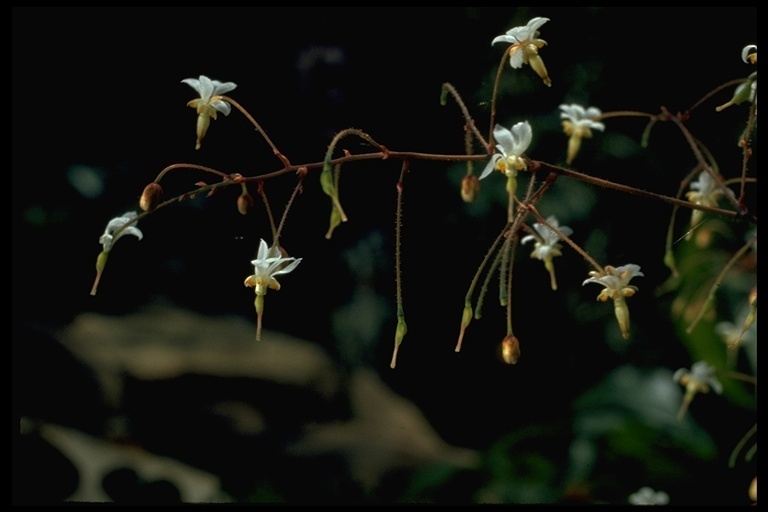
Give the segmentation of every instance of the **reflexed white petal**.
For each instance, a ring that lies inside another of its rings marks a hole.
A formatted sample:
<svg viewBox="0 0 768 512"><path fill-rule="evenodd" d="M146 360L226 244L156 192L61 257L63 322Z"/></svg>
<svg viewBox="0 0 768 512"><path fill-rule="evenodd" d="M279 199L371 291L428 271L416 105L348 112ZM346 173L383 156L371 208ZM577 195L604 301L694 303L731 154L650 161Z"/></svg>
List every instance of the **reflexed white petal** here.
<svg viewBox="0 0 768 512"><path fill-rule="evenodd" d="M512 51L510 55L510 66L515 69L518 69L522 67L523 63L524 56L523 52L515 49L519 51Z"/></svg>
<svg viewBox="0 0 768 512"><path fill-rule="evenodd" d="M224 94L233 90L238 86L233 82L229 82L223 83L217 80L213 80L213 95L219 95Z"/></svg>
<svg viewBox="0 0 768 512"><path fill-rule="evenodd" d="M198 91L200 95L200 98L207 102L209 101L213 93L214 89L214 85L210 79L204 75L199 76L199 87Z"/></svg>
<svg viewBox="0 0 768 512"><path fill-rule="evenodd" d="M515 141L514 137L511 131L498 124L496 124L493 132L495 141L497 142L497 148L505 157L514 153Z"/></svg>
<svg viewBox="0 0 768 512"><path fill-rule="evenodd" d="M515 141L513 152L516 156L522 155L528 148L532 140L532 131L530 125L527 121L521 122L514 125L511 130Z"/></svg>
<svg viewBox="0 0 768 512"><path fill-rule="evenodd" d="M194 89L199 95L200 93L200 83L198 79L193 78L189 78L181 81L181 83L184 83L188 85Z"/></svg>
<svg viewBox="0 0 768 512"><path fill-rule="evenodd" d="M228 116L231 111L231 107L229 103L221 100L218 100L211 103L210 105L218 111Z"/></svg>
<svg viewBox="0 0 768 512"><path fill-rule="evenodd" d="M502 156L498 154L494 154L484 169L479 178L481 180L490 175L495 168L496 163Z"/></svg>
<svg viewBox="0 0 768 512"><path fill-rule="evenodd" d="M502 35L495 37L492 42L492 46L498 42L503 42L511 44L515 44L518 42L515 38L508 35Z"/></svg>
<svg viewBox="0 0 768 512"><path fill-rule="evenodd" d="M532 35L542 26L549 21L549 18L539 17L535 17L528 22L527 27L531 34Z"/></svg>
<svg viewBox="0 0 768 512"><path fill-rule="evenodd" d="M757 46L755 45L748 45L743 48L742 53L742 59L745 63L749 63L748 58L749 54L754 52L752 52L752 50L757 51Z"/></svg>
<svg viewBox="0 0 768 512"><path fill-rule="evenodd" d="M586 117L590 119L594 119L602 115L602 113L600 109L595 107L590 107L586 109L585 116Z"/></svg>
<svg viewBox="0 0 768 512"><path fill-rule="evenodd" d="M294 270L302 260L302 258L298 258L293 261L285 267L272 273L274 275L286 274ZM289 258L284 260L281 264L288 260L294 258Z"/></svg>

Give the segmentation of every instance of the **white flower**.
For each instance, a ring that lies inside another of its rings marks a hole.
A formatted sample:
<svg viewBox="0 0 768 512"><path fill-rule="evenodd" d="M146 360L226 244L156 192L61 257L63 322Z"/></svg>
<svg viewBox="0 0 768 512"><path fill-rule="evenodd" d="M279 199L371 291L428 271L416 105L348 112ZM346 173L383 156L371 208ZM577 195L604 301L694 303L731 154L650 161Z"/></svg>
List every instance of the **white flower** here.
<svg viewBox="0 0 768 512"><path fill-rule="evenodd" d="M261 336L263 312L264 306L264 297L268 288L279 290L281 286L274 276L288 273L295 269L302 260L302 258L284 257L277 246L268 247L267 243L261 239L256 259L251 262L254 266L255 273L245 279L245 286L255 288L256 297L254 302L257 315L257 322L256 339L260 340Z"/></svg>
<svg viewBox="0 0 768 512"><path fill-rule="evenodd" d="M592 138L592 129L602 131L605 129L605 125L597 120L603 114L597 107L590 107L586 109L580 105L576 104L563 104L559 107L562 111L560 115L565 134L569 136L567 160L568 164L572 163L578 153L581 143L581 138Z"/></svg>
<svg viewBox="0 0 768 512"><path fill-rule="evenodd" d="M628 501L631 505L667 505L669 502L669 496L664 491L655 491L651 488L646 486L629 496Z"/></svg>
<svg viewBox="0 0 768 512"><path fill-rule="evenodd" d="M573 130L580 129L594 129L603 131L605 127L603 123L596 121L602 114L601 109L594 107L589 107L586 109L580 105L576 104L563 104L558 107L562 110L561 115L561 119L567 119ZM591 136L591 132L590 134L585 136Z"/></svg>
<svg viewBox="0 0 768 512"><path fill-rule="evenodd" d="M686 197L692 202L696 204L713 207L717 207L717 201L723 194L722 190L718 185L709 172L705 170L700 172L697 181L690 184L691 192L686 193Z"/></svg>
<svg viewBox="0 0 768 512"><path fill-rule="evenodd" d="M200 148L201 142L207 131L211 118L216 119L218 111L228 116L232 108L229 103L222 99L222 95L235 89L238 86L232 82L223 83L216 80L212 80L204 75L200 75L199 79L191 78L185 79L181 81L196 90L200 97L192 100L187 103L188 106L196 109L198 113L196 150Z"/></svg>
<svg viewBox="0 0 768 512"><path fill-rule="evenodd" d="M687 199L695 204L710 207L717 207L719 199L724 195L722 189L708 171L704 170L699 173L698 180L690 184L691 191L686 193ZM693 231L700 223L704 216L704 212L700 210L694 209L691 215L691 229L686 235L687 240L691 238Z"/></svg>
<svg viewBox="0 0 768 512"><path fill-rule="evenodd" d="M722 385L715 376L716 370L705 361L698 361L692 365L691 370L681 368L676 371L673 376L673 380L679 383L685 387L685 395L678 414L678 419L682 419L694 397L698 393L708 393L710 389L714 390L716 394L721 394L723 390Z"/></svg>
<svg viewBox="0 0 768 512"><path fill-rule="evenodd" d="M532 140L532 130L530 124L526 121L516 124L509 130L497 124L494 129L494 138L497 143L496 147L499 153L493 155L480 176L481 180L488 176L495 169L504 173L509 177L515 177L518 171L526 168L525 161L520 157L528 148Z"/></svg>
<svg viewBox="0 0 768 512"><path fill-rule="evenodd" d="M723 389L721 384L715 376L715 368L710 365L705 361L698 361L692 365L691 369L681 368L676 371L673 376L673 380L686 387L686 390L705 393L709 392L710 388L714 390L716 394L721 394Z"/></svg>
<svg viewBox="0 0 768 512"><path fill-rule="evenodd" d="M280 290L280 285L275 276L288 273L295 269L302 260L301 258L283 257L278 247L274 246L268 247L267 243L261 239L256 259L251 262L255 269L254 274L245 279L244 285L250 287L254 287L257 295L265 295L268 287L275 290Z"/></svg>
<svg viewBox="0 0 768 512"><path fill-rule="evenodd" d="M547 86L551 86L551 81L541 58L538 54L538 49L547 44L544 40L538 38L538 29L549 20L548 18L536 17L528 22L526 26L515 27L507 31L505 35L500 35L493 39L492 44L499 42L504 42L513 45L509 50L511 68L519 69L526 63L530 65L543 80Z"/></svg>
<svg viewBox="0 0 768 512"><path fill-rule="evenodd" d="M638 291L638 287L628 284L634 276L645 276L640 270L640 266L633 264L629 264L619 267L605 266L606 275L593 270L589 273L591 277L585 280L582 285L593 282L603 285L606 288L598 295L598 300L605 301L622 297L629 297Z"/></svg>
<svg viewBox="0 0 768 512"><path fill-rule="evenodd" d="M630 297L638 291L638 287L628 284L634 276L645 276L640 270L640 266L633 264L628 264L617 268L610 266L605 266L605 273L594 271L589 272L591 277L585 280L582 285L592 282L600 284L605 287L598 296L598 300L605 301L612 298L614 302L614 310L622 335L625 339L629 339L629 329L630 325L629 312L625 299L626 297Z"/></svg>
<svg viewBox="0 0 768 512"><path fill-rule="evenodd" d="M557 287L554 270L553 258L562 255L561 250L562 246L558 243L561 237L551 228L541 223L534 223L533 227L539 236L529 235L522 238L521 243L525 244L530 241L535 241L534 249L531 254L531 257L544 261L545 267L550 272L551 286L554 291ZM546 221L566 236L570 236L573 232L571 228L567 226L559 226L559 222L555 216L549 216Z"/></svg>
<svg viewBox="0 0 768 512"><path fill-rule="evenodd" d="M130 211L119 217L114 218L109 221L104 232L99 241L103 246L103 251L108 253L111 249L116 241L125 235L131 235L136 236L140 241L143 237L142 233L135 225L128 226L123 229L115 236L115 232L122 228L128 223L135 219L137 215L134 211Z"/></svg>

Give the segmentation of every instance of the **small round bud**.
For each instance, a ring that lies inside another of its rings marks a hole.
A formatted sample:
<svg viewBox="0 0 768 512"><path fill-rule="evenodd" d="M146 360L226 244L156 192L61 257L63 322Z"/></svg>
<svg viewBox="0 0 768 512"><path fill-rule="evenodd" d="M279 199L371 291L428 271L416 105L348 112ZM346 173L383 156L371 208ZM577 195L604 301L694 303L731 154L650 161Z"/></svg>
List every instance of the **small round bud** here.
<svg viewBox="0 0 768 512"><path fill-rule="evenodd" d="M146 186L141 196L139 204L141 209L146 212L153 211L162 200L163 192L162 188L158 183L152 182Z"/></svg>
<svg viewBox="0 0 768 512"><path fill-rule="evenodd" d="M464 202L470 203L474 202L477 198L479 194L480 190L480 183L478 177L473 174L472 175L468 175L463 178L461 184L461 196Z"/></svg>
<svg viewBox="0 0 768 512"><path fill-rule="evenodd" d="M243 192L238 197L237 202L237 206L238 212L242 215L246 215L251 207L254 205L254 201L251 195L247 192Z"/></svg>
<svg viewBox="0 0 768 512"><path fill-rule="evenodd" d="M501 355L502 359L506 364L513 365L518 362L520 355L520 351L519 340L513 335L507 335L501 343Z"/></svg>

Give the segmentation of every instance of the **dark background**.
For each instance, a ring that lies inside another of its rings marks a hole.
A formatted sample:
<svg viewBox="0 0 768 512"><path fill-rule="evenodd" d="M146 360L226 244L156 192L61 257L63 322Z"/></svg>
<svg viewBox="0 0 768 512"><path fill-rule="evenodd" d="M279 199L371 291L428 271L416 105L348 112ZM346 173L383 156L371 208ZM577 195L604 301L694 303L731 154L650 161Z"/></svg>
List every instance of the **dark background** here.
<svg viewBox="0 0 768 512"><path fill-rule="evenodd" d="M350 126L362 129L392 150L462 154L464 123L454 102L438 104L442 82L457 87L482 132L487 132L491 86L504 45L490 46L492 38L536 15L550 18L540 35L549 44L540 51L554 84L547 89L529 67L506 71L498 121L507 126L527 118L535 128L530 157L562 164L566 141L560 130L557 105L574 101L610 110L683 111L718 84L749 74L739 57L742 46L756 42L756 8L330 8L14 8L12 12L12 317L15 351L30 333L64 327L81 311L128 314L156 295L166 296L182 307L212 315L236 313L253 319L252 291L242 287L260 238L270 239L266 217L259 203L246 218L236 213L235 188L164 209L141 223L144 240L122 239L112 254L96 298L89 295L100 236L108 219L135 208L143 187L170 163L191 162L252 176L281 168L267 145L237 111L213 121L200 151L194 151L194 112L185 105L196 94L179 80L202 75L239 84L230 95L248 109L293 164L321 161L333 133ZM581 322L570 313L580 301L594 301L598 286L580 287L589 268L571 251L557 262L561 293L553 294L541 264L521 257L514 289L515 331L522 343L522 362L511 368L498 363L495 350L505 333L503 309L493 308L495 288L490 292L484 318L471 324L461 354L453 353L464 297L472 276L503 221L505 204L486 199L479 205L464 205L457 194L462 165L414 161L405 185L403 239L404 300L409 329L395 371L388 368L394 329L394 213L399 161L355 163L344 167L340 194L350 220L325 240L329 206L314 173L308 177L280 240L291 254L305 259L295 272L281 279L282 291L268 293L264 326L316 342L348 366L372 365L393 389L416 402L448 442L483 450L505 433L530 425L566 421L571 401L616 366L629 361L675 368L691 366L685 348L675 341L666 301L651 293L668 275L660 260L670 208L603 190L587 212L567 222L578 235L601 229L610 237L604 264L641 263L645 274L630 305L639 337L623 350L613 350L601 340L616 325L609 310L603 321ZM655 128L652 149L641 153L637 144L645 122L617 120L606 124L627 136L627 151L601 152L587 140L575 168L621 182L673 193L694 162L678 131L667 125ZM331 318L360 284L343 255L371 237L382 245L370 260L369 284L390 303L378 342L351 357L336 344ZM731 91L724 91L692 121L693 127L722 123L724 130L706 140L714 151L730 151L743 124L743 111L725 110L716 121L713 106L727 101ZM278 216L294 182L285 177L266 183L271 204ZM181 193L205 176L186 171L169 175L163 183L169 195ZM96 188L86 194L78 185L78 165L87 168ZM356 154L371 148L351 137L339 145ZM712 426L735 441L742 427ZM703 493L717 476L696 474ZM16 409L24 411L25 390L16 390ZM483 190L503 186L487 180Z"/></svg>

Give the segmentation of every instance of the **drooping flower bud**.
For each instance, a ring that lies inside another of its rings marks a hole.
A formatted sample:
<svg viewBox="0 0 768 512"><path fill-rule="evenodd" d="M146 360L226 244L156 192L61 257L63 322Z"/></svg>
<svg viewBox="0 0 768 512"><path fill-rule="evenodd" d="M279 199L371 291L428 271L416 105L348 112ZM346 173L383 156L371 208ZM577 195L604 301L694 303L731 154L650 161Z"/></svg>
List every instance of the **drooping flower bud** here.
<svg viewBox="0 0 768 512"><path fill-rule="evenodd" d="M97 291L100 280L108 259L109 251L101 251L97 258L96 267L96 276L94 280L90 294L94 297L97 293Z"/></svg>
<svg viewBox="0 0 768 512"><path fill-rule="evenodd" d="M162 200L163 194L163 189L158 183L152 182L145 187L141 196L139 204L142 211L148 212L154 210Z"/></svg>
<svg viewBox="0 0 768 512"><path fill-rule="evenodd" d="M460 328L460 332L457 344L455 348L455 352L460 352L464 336L466 329L471 321L473 317L473 312L471 304L468 302L466 302L462 315L462 319Z"/></svg>
<svg viewBox="0 0 768 512"><path fill-rule="evenodd" d="M517 364L520 356L520 351L519 340L514 335L510 334L505 337L501 343L501 357L504 363L511 365Z"/></svg>
<svg viewBox="0 0 768 512"><path fill-rule="evenodd" d="M246 215L254 203L254 200L250 194L245 190L237 197L237 206L238 212L242 215Z"/></svg>
<svg viewBox="0 0 768 512"><path fill-rule="evenodd" d="M463 177L461 184L461 196L464 202L471 203L477 199L480 191L480 183L478 177L473 174Z"/></svg>
<svg viewBox="0 0 768 512"><path fill-rule="evenodd" d="M396 366L398 352L401 344L407 331L407 326L403 317L405 316L399 315L396 329L393 352L390 366L393 370Z"/></svg>

